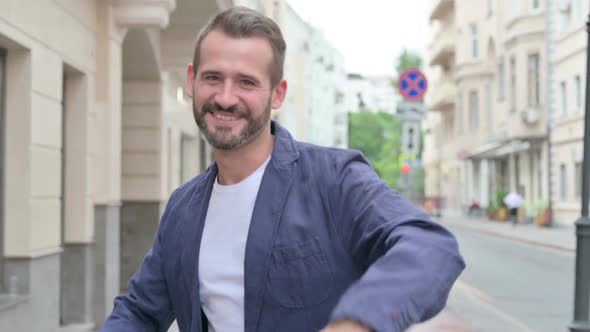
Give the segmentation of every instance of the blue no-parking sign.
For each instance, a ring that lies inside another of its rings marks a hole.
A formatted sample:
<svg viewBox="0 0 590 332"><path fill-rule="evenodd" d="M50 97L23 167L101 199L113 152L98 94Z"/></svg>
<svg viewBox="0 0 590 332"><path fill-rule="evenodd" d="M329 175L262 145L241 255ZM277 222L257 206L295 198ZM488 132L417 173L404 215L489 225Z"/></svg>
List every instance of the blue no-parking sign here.
<svg viewBox="0 0 590 332"><path fill-rule="evenodd" d="M426 78L424 74L418 69L408 69L401 74L398 80L398 90L405 100L410 101L417 101L422 99L426 93L428 87L428 83Z"/></svg>

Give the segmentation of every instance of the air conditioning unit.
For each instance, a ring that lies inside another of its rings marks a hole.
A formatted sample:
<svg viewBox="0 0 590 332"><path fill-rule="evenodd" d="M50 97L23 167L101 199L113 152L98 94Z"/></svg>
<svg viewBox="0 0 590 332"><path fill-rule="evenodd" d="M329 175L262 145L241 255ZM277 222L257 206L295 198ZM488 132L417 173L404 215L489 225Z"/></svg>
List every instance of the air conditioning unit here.
<svg viewBox="0 0 590 332"><path fill-rule="evenodd" d="M535 109L527 109L521 112L521 117L524 122L528 124L535 124L538 122L539 118L539 111Z"/></svg>
<svg viewBox="0 0 590 332"><path fill-rule="evenodd" d="M565 13L569 11L570 10L570 6L571 0L558 0L558 7L560 12Z"/></svg>

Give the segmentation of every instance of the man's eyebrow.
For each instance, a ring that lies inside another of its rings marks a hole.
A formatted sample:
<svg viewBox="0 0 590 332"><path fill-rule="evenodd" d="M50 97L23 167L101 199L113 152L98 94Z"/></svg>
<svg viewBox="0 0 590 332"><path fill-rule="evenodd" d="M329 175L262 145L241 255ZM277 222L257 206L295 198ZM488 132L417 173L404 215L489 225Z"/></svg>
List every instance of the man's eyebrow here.
<svg viewBox="0 0 590 332"><path fill-rule="evenodd" d="M260 84L260 80L253 76L245 74L240 74L239 77L241 78L250 80L258 84L259 82Z"/></svg>
<svg viewBox="0 0 590 332"><path fill-rule="evenodd" d="M211 75L220 75L222 74L218 71L212 70L206 70L202 72L201 72L200 76Z"/></svg>

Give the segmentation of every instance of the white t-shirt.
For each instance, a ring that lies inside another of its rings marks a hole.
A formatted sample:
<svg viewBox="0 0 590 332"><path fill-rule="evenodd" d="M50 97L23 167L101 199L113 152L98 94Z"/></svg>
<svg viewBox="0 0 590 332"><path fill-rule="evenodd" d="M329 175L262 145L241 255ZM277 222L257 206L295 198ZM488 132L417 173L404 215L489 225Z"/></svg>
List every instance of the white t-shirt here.
<svg viewBox="0 0 590 332"><path fill-rule="evenodd" d="M516 192L511 192L504 198L504 202L508 207L509 208L519 208L522 204L523 198Z"/></svg>
<svg viewBox="0 0 590 332"><path fill-rule="evenodd" d="M199 278L201 306L208 319L210 332L244 332L244 268L246 241L256 198L262 178L270 157L260 167L244 180L237 184L224 186L215 181L208 207L201 243L199 258Z"/></svg>

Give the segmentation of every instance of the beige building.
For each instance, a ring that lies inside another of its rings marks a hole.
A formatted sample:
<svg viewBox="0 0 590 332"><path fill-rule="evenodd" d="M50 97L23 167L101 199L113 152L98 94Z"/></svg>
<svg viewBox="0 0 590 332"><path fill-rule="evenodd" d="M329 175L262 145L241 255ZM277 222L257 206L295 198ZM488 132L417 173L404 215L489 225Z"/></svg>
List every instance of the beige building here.
<svg viewBox="0 0 590 332"><path fill-rule="evenodd" d="M545 25L546 19L542 1L530 0L433 0L430 13L433 33L428 58L431 83L427 101L431 110L425 125L425 167L427 171L426 191L428 196L441 196L448 212L463 212L474 200L486 208L498 189L517 190L525 197L527 215L531 216L548 198L546 70L547 66Z"/></svg>
<svg viewBox="0 0 590 332"><path fill-rule="evenodd" d="M242 2L226 0L0 0L0 184L0 331L89 331L103 321L112 308L113 298L123 290L150 246L163 208L172 190L198 173L212 162L210 149L200 136L192 116L192 106L184 91L187 64L191 61L197 33L213 14ZM244 1L280 21L284 10L284 1Z"/></svg>
<svg viewBox="0 0 590 332"><path fill-rule="evenodd" d="M552 145L552 170L554 182L553 193L555 219L561 222L572 223L580 216L583 143L586 78L586 57L587 35L585 28L586 19L590 10L588 1L576 0L554 1L551 23L553 27L552 40L553 96L551 141Z"/></svg>
<svg viewBox="0 0 590 332"><path fill-rule="evenodd" d="M265 13L282 27L289 45L313 47L312 55L323 55L326 42L305 34L309 41L294 39L288 19L286 0L0 0L0 170L0 331L88 331L101 324L112 308L114 296L125 291L128 280L136 270L150 246L165 203L173 190L212 163L211 150L199 133L192 116L192 102L185 94L186 65L191 62L197 33L214 13L235 5L243 5ZM289 52L286 57L286 77L295 83L287 98L295 101L291 108L273 112L273 118L287 125L297 137L308 141L309 107L299 103L310 95L309 77L296 76L313 70L309 64L301 72L301 53ZM326 64L326 72L343 73L337 60ZM329 92L324 99L335 100L335 92ZM334 77L326 74L324 80L328 86ZM329 138L335 140L337 135L330 130Z"/></svg>

